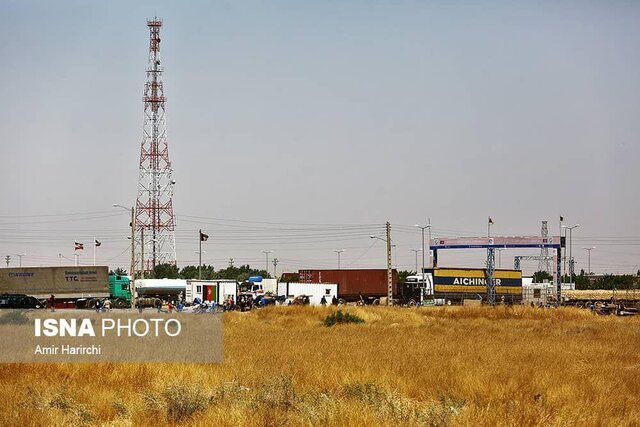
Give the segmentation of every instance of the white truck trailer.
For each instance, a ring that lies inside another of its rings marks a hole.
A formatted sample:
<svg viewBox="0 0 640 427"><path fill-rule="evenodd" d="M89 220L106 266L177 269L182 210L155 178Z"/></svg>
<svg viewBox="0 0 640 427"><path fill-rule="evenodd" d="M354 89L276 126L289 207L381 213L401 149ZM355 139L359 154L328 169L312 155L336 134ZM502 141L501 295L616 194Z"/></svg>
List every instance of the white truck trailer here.
<svg viewBox="0 0 640 427"><path fill-rule="evenodd" d="M310 305L320 305L323 295L327 304L331 305L333 297L338 298L338 284L328 283L290 283L282 282L278 284L278 296L284 296L288 299L292 299L300 295L305 295L309 297Z"/></svg>

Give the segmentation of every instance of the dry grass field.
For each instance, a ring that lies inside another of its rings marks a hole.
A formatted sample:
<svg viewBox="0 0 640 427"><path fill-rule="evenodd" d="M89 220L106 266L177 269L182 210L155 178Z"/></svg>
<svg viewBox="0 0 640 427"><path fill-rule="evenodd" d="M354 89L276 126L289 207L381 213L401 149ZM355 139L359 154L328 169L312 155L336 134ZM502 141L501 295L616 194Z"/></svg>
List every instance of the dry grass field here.
<svg viewBox="0 0 640 427"><path fill-rule="evenodd" d="M640 316L628 318L601 317L579 309L483 308L448 307L421 309L370 307L345 309L365 319L365 323L325 327L321 321L334 309L276 307L252 312L225 314L225 364L218 365L131 364L127 365L2 365L0 395L2 406L0 421L3 425L169 425L183 423L193 425L435 425L640 425Z"/></svg>

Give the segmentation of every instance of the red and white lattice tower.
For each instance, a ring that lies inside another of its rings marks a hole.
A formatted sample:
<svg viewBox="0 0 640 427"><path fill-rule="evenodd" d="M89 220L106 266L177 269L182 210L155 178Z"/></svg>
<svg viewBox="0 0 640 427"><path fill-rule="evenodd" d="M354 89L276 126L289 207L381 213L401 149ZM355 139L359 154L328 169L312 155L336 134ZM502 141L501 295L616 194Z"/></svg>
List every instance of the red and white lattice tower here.
<svg viewBox="0 0 640 427"><path fill-rule="evenodd" d="M151 271L160 263L176 263L175 238L175 221L172 203L173 189L175 182L172 178L172 169L168 150L165 115L165 106L166 100L163 89L160 53L160 32L162 21L155 18L146 22L150 32L149 58L147 72L147 81L144 88L144 123L140 157L135 226L138 252L136 259L142 261L144 271Z"/></svg>

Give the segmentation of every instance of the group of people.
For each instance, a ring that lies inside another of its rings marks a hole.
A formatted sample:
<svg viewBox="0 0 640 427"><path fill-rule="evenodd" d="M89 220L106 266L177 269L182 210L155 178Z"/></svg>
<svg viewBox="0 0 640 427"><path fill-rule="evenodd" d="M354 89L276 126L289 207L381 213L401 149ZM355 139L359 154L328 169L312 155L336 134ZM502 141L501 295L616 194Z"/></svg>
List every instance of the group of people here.
<svg viewBox="0 0 640 427"><path fill-rule="evenodd" d="M332 297L331 304L332 305L336 306L340 303L335 295ZM323 295L320 302L321 305L326 306L327 304L327 300L324 295Z"/></svg>
<svg viewBox="0 0 640 427"><path fill-rule="evenodd" d="M111 301L108 299L102 300L98 299L97 301L96 299L95 307L94 307L97 313L103 312L107 312L111 311Z"/></svg>
<svg viewBox="0 0 640 427"><path fill-rule="evenodd" d="M184 309L185 305L183 301L180 300L176 303L175 301L170 301L167 306L169 314L170 312L171 314L174 310L178 312L182 312Z"/></svg>

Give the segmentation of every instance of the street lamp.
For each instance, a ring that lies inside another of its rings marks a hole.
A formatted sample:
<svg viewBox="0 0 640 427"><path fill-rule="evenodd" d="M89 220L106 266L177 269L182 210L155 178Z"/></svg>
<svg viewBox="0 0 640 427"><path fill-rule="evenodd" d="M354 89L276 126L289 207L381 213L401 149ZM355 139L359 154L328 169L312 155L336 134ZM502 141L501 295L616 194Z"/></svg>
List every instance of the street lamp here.
<svg viewBox="0 0 640 427"><path fill-rule="evenodd" d="M429 249L428 247L430 261L429 262L431 268L431 253L430 249L431 241L431 226L430 219L429 217L427 225L423 226L416 224L415 226L421 229L422 235L422 274L424 274L425 264L425 253L426 255L425 246L425 232L424 234L425 229L429 229L428 239L429 245ZM424 276L420 277L424 278Z"/></svg>
<svg viewBox="0 0 640 427"><path fill-rule="evenodd" d="M275 252L272 250L263 250L262 253L264 253L266 257L266 266L265 270L267 273L268 275L269 269L269 254Z"/></svg>
<svg viewBox="0 0 640 427"><path fill-rule="evenodd" d="M591 250L596 249L596 247L592 247L586 248L586 247L582 249L589 251L588 252L588 274L591 275L590 260Z"/></svg>
<svg viewBox="0 0 640 427"><path fill-rule="evenodd" d="M573 283L574 268L574 264L572 256L572 230L580 226L579 224L574 224L576 225L570 226L563 225L562 227L568 230L569 230L569 267L570 279L570 283Z"/></svg>
<svg viewBox="0 0 640 427"><path fill-rule="evenodd" d="M340 265L340 254L346 250L344 249L335 249L337 250L332 250L336 253L337 253L338 270L342 269L341 268Z"/></svg>
<svg viewBox="0 0 640 427"><path fill-rule="evenodd" d="M130 209L126 207L119 204L113 204L113 207L120 208L131 212L131 237L130 235L131 243L131 252L130 269L129 274L131 277L131 281L135 280L135 208L132 206ZM145 260L141 260L141 266L144 261Z"/></svg>

